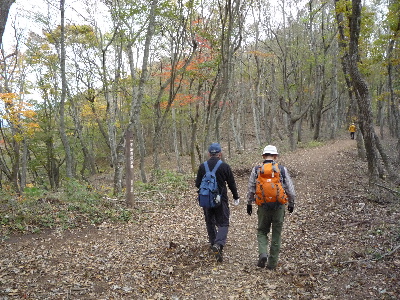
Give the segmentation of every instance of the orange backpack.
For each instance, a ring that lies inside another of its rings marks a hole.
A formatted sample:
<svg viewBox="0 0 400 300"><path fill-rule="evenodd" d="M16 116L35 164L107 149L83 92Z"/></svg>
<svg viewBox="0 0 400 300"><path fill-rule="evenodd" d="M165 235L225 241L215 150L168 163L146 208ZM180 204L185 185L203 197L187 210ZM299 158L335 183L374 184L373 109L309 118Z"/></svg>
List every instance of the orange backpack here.
<svg viewBox="0 0 400 300"><path fill-rule="evenodd" d="M278 202L285 205L288 201L286 193L282 185L281 180L280 171L278 163L273 162L271 163L266 163L259 167L257 171L256 187L255 200L256 204L260 206L264 203L271 203Z"/></svg>

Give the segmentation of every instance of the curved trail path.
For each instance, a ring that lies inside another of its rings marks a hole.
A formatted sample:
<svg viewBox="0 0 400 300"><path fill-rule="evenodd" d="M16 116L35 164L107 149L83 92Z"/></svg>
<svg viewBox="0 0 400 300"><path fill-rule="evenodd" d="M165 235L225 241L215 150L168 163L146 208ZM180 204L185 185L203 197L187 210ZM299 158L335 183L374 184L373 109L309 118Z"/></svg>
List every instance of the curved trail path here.
<svg viewBox="0 0 400 300"><path fill-rule="evenodd" d="M310 149L300 149L293 153L283 155L279 159L291 172L296 187L297 197L295 212L291 215L287 214L284 227L280 262L276 271L257 268L256 215L247 216L245 198L249 173L236 176L242 202L238 207L231 206L231 226L222 264L218 264L208 252L207 240L202 213L194 198L195 189L183 193L180 198L172 200L170 204L140 203L141 213L136 215L136 222L124 225L108 224L69 231L58 231L15 238L1 243L0 284L0 299L398 299L400 292L400 258L397 252L382 260L373 260L375 253L384 253L396 246L390 243L390 233L399 228L399 209L370 202L360 184L365 178L365 165L356 158L356 142L349 139L332 142L326 145Z"/></svg>

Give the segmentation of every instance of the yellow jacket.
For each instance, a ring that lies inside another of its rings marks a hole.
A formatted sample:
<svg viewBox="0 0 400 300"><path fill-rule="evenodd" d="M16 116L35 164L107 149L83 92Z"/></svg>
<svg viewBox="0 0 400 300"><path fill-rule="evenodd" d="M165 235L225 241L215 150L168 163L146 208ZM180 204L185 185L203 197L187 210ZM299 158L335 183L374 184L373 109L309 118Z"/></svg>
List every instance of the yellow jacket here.
<svg viewBox="0 0 400 300"><path fill-rule="evenodd" d="M349 127L348 131L351 132L356 132L356 126L353 124L352 123Z"/></svg>

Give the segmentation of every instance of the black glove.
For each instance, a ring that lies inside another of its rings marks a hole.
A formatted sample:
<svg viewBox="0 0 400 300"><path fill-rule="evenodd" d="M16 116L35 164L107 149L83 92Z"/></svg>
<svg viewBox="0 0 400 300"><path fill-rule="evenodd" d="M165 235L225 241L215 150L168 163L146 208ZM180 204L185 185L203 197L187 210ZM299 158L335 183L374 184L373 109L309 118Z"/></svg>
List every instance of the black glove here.
<svg viewBox="0 0 400 300"><path fill-rule="evenodd" d="M247 214L251 216L252 212L252 206L253 205L249 204L247 206Z"/></svg>
<svg viewBox="0 0 400 300"><path fill-rule="evenodd" d="M294 206L288 206L288 210L290 214L294 211Z"/></svg>

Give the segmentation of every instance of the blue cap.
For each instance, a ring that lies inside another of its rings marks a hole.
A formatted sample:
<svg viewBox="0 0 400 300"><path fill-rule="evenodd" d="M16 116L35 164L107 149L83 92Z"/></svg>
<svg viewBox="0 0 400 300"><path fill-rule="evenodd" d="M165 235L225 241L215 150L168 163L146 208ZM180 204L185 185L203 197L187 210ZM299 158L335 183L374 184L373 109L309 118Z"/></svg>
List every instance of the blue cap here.
<svg viewBox="0 0 400 300"><path fill-rule="evenodd" d="M220 153L222 151L221 147L219 143L212 143L209 147L209 148L208 152L211 153Z"/></svg>

